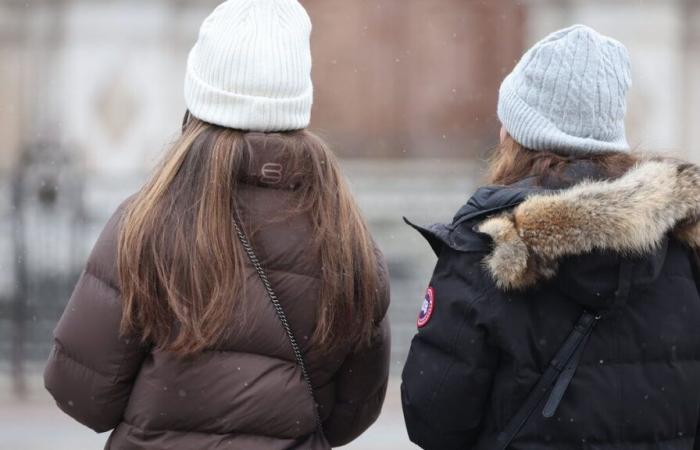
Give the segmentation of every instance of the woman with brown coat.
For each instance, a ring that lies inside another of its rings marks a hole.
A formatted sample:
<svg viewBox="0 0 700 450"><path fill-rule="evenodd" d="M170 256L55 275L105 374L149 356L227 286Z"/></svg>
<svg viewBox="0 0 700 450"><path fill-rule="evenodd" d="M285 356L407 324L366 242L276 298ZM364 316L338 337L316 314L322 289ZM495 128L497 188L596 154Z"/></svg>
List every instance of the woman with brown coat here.
<svg viewBox="0 0 700 450"><path fill-rule="evenodd" d="M308 125L312 100L309 17L296 0L231 0L220 5L204 23L188 62L185 95L189 111L181 135L146 185L118 208L99 238L55 332L55 344L45 371L45 384L63 411L98 432L113 430L106 449L291 449L323 449L351 442L372 424L381 410L388 376L389 330L386 315L389 299L386 268L328 147L304 128Z"/></svg>

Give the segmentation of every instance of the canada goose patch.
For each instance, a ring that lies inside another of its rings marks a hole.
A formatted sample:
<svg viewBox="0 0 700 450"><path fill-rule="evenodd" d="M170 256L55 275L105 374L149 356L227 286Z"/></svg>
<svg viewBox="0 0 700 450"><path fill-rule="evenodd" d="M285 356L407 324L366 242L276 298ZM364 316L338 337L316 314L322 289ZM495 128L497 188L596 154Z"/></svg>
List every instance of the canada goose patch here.
<svg viewBox="0 0 700 450"><path fill-rule="evenodd" d="M422 305L421 309L418 316L417 325L420 328L424 327L429 321L434 311L435 305L435 296L433 287L428 287Z"/></svg>

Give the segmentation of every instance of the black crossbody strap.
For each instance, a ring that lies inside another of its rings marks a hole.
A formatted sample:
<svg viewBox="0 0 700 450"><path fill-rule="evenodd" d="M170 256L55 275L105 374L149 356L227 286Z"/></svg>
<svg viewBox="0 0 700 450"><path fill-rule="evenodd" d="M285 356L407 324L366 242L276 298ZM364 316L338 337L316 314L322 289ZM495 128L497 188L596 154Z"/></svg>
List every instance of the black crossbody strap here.
<svg viewBox="0 0 700 450"><path fill-rule="evenodd" d="M257 273L263 285L279 319L286 333L294 354L297 363L301 370L306 385L314 405L315 423L318 429L321 429L322 423L318 411L313 390L313 386L300 348L287 319L286 315L272 286L253 248L239 223L238 219L234 218L233 223L235 230L242 245L250 261Z"/></svg>
<svg viewBox="0 0 700 450"><path fill-rule="evenodd" d="M591 333L592 329L591 328L578 346L574 354L570 359L561 373L557 378L556 382L546 403L542 413L544 417L549 418L553 417L564 395L567 390L569 385L573 378Z"/></svg>
<svg viewBox="0 0 700 450"><path fill-rule="evenodd" d="M586 310L580 317L574 328L544 373L531 391L526 400L508 423L503 431L497 436L497 440L493 447L494 450L505 450L538 407L553 385L555 385L548 400L543 414L549 413L553 415L561 400L574 374L587 340L600 317Z"/></svg>

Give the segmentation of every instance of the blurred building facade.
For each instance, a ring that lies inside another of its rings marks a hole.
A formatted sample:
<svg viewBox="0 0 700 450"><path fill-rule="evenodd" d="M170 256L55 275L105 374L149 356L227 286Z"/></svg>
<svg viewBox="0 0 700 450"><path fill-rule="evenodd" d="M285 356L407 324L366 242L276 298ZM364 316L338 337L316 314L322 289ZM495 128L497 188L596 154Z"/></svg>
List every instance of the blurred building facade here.
<svg viewBox="0 0 700 450"><path fill-rule="evenodd" d="M314 75L317 92L312 127L329 136L342 155L353 157L472 157L480 155L494 142L496 89L525 47L554 29L580 21L624 41L632 54L635 86L630 98L630 140L643 149L688 152L700 131L693 125L700 116L700 88L695 81L700 73L700 2L689 0L363 0L302 0L314 21ZM149 166L175 131L184 107L181 88L185 59L201 21L219 1L215 0L0 0L0 136L4 140L2 167L11 167L18 159L19 150L33 140L58 140L91 168L129 169Z"/></svg>
<svg viewBox="0 0 700 450"><path fill-rule="evenodd" d="M399 221L403 214L422 222L447 220L479 181L480 160L495 143L498 127L495 111L498 86L526 46L555 29L582 21L625 42L631 51L635 87L630 96L629 141L645 150L670 151L700 163L700 150L693 150L700 133L700 58L700 4L690 0L302 0L314 21L313 50L316 93L312 127L331 142L343 158L351 182L389 260L394 279L395 354L398 368L407 348L417 309L434 260L428 248ZM38 360L45 354L52 325L103 222L119 201L135 190L160 153L177 132L184 109L181 91L186 56L202 20L219 1L211 0L0 0L0 256L0 342L29 341ZM45 279L65 281L62 290L49 283L39 292L25 290ZM45 291L53 294L53 307L46 309ZM26 321L24 328L12 328L18 319ZM12 351L0 348L0 362Z"/></svg>
<svg viewBox="0 0 700 450"><path fill-rule="evenodd" d="M469 156L486 143L493 144L494 108L500 79L509 70L523 45L523 7L509 0L476 1L444 0L439 2L407 0L375 1L305 0L314 24L314 71L316 98L312 127L328 134L338 145L339 153L352 157ZM199 24L218 2L210 0L136 0L2 0L0 47L3 62L0 77L5 105L2 111L0 133L17 148L29 137L46 134L65 143L81 154L89 166L113 168L140 167L161 150L165 139L176 131L179 118L184 110L181 88L186 55L195 38Z"/></svg>

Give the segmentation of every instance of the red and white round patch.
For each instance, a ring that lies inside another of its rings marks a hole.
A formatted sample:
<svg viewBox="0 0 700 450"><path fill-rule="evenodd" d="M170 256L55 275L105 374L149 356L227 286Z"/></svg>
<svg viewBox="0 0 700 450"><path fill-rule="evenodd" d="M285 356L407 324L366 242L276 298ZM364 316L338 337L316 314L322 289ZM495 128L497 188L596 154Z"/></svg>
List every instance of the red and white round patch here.
<svg viewBox="0 0 700 450"><path fill-rule="evenodd" d="M424 327L429 321L434 311L435 305L435 294L432 286L427 289L421 309L418 316L417 322L417 326L420 328Z"/></svg>

